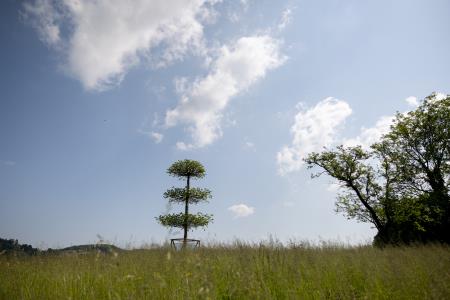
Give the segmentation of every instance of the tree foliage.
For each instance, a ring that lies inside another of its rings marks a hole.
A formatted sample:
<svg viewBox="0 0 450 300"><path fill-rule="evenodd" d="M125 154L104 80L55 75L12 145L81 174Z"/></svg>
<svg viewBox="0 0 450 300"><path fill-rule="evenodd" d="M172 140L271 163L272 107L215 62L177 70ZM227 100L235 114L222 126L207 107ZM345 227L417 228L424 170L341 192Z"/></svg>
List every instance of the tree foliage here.
<svg viewBox="0 0 450 300"><path fill-rule="evenodd" d="M200 213L194 214L188 214L186 217L185 213L180 213L176 214L170 214L162 215L158 217L159 222L164 226L171 227L180 228L184 228L187 220L187 227L188 229L206 226L213 220L212 215Z"/></svg>
<svg viewBox="0 0 450 300"><path fill-rule="evenodd" d="M320 173L313 174L313 178L324 173L336 179L342 188L336 202L336 210L343 213L349 218L354 218L359 221L372 223L378 231L374 241L379 244L438 241L450 244L450 198L449 194L450 174L450 96L440 100L435 93L424 99L416 110L404 114L398 113L389 133L383 136L380 141L372 145L370 150L365 150L360 146L347 148L340 146L332 150L326 150L320 153L311 153L305 160L308 168L319 167Z"/></svg>
<svg viewBox="0 0 450 300"><path fill-rule="evenodd" d="M196 204L203 201L207 202L212 197L209 189L194 187L190 186L190 179L204 178L205 174L205 170L203 166L200 162L186 159L177 161L170 166L167 171L168 174L177 178L186 180L186 185L184 188L172 187L165 192L163 196L171 203L177 203L184 204L185 208L184 213L170 214L161 215L155 219L162 225L168 227L183 228L184 232L184 240L187 241L188 231L190 229L207 226L213 220L212 215L200 213L194 214L189 213L189 204Z"/></svg>
<svg viewBox="0 0 450 300"><path fill-rule="evenodd" d="M202 178L206 175L204 167L200 162L194 160L190 160L186 159L185 160L181 160L177 161L170 166L167 171L168 174L172 176L177 177L183 180L188 177L193 178Z"/></svg>
<svg viewBox="0 0 450 300"><path fill-rule="evenodd" d="M180 188L172 187L165 192L163 196L167 199L172 203L184 203L189 198L189 204L195 204L199 202L206 202L212 197L210 189L194 188L190 188L188 192L185 188Z"/></svg>
<svg viewBox="0 0 450 300"><path fill-rule="evenodd" d="M321 167L324 171L313 175L313 177L318 177L324 172L338 180L341 186L345 188L346 192L340 195L336 203L337 211L345 213L348 218L355 218L363 222L371 222L378 229L382 227L382 221L378 213L380 204L378 201L378 196L381 192L381 188L375 179L375 171L372 166L364 163L372 156L358 145L358 147L346 148L339 146L336 150L310 154L306 160L309 169L315 166Z"/></svg>

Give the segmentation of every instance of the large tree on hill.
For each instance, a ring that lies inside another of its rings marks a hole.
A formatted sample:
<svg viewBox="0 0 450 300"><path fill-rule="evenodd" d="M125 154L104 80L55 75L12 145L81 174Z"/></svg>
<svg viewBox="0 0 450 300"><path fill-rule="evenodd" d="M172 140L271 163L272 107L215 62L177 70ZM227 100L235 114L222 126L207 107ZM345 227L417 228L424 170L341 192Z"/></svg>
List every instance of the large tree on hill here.
<svg viewBox="0 0 450 300"><path fill-rule="evenodd" d="M378 231L374 241L379 244L437 241L450 243L450 199L449 195L450 173L450 96L440 100L435 93L423 100L422 104L415 110L405 114L397 114L389 133L383 136L379 142L372 145L370 152L359 147L346 147L340 146L333 150L327 150L320 153L311 153L305 160L309 168L319 167L322 171L312 176L319 176L324 173L336 179L342 188L336 202L336 210L343 213L349 218L355 218L360 221L372 223Z"/></svg>
<svg viewBox="0 0 450 300"><path fill-rule="evenodd" d="M173 187L169 189L164 193L164 197L171 203L179 203L184 204L184 213L160 215L157 219L163 226L169 227L182 228L184 231L183 240L185 245L188 238L188 230L194 228L207 226L212 220L212 215L200 213L194 214L189 213L189 204L196 204L202 201L208 201L211 197L211 190L195 187L191 187L191 179L197 179L205 177L205 170L203 166L199 161L187 160L180 160L174 163L168 168L167 173L181 180L186 180L186 186L182 188Z"/></svg>

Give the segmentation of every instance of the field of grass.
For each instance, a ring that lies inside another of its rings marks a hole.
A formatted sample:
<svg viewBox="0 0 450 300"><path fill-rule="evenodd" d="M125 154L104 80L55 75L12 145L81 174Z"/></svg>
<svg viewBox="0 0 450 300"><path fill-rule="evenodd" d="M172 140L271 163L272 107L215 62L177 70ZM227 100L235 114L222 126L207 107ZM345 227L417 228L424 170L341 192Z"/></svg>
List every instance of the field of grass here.
<svg viewBox="0 0 450 300"><path fill-rule="evenodd" d="M0 256L0 299L7 299L450 299L450 247L438 245L378 249L367 246L350 248L328 246L318 247L246 246L237 244L233 246L204 247L194 251L173 251L163 247L158 249L123 251L110 254L91 253L67 254L52 254L33 256Z"/></svg>

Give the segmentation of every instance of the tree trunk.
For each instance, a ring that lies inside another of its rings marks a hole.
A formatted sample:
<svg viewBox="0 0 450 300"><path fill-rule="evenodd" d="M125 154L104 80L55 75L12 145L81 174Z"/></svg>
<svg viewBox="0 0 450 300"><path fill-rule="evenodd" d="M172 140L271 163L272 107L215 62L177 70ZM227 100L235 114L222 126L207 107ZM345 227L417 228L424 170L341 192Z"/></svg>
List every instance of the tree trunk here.
<svg viewBox="0 0 450 300"><path fill-rule="evenodd" d="M185 247L187 242L188 222L188 216L189 210L188 206L189 202L190 181L190 177L188 174L187 179L186 191L185 208L185 213L184 228L183 247Z"/></svg>

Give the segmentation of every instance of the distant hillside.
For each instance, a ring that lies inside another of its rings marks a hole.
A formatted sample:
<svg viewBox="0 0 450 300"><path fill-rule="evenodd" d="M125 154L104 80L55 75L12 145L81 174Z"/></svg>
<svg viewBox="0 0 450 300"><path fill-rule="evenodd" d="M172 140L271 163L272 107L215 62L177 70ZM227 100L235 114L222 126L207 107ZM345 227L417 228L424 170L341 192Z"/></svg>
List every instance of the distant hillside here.
<svg viewBox="0 0 450 300"><path fill-rule="evenodd" d="M60 251L72 251L81 252L98 251L104 253L110 253L114 252L123 251L122 249L113 245L107 244L89 244L85 245L79 245L67 247L62 249L57 249Z"/></svg>
<svg viewBox="0 0 450 300"><path fill-rule="evenodd" d="M124 250L116 246L108 244L95 244L77 245L64 248L60 249L54 249L50 248L46 251L41 250L34 248L30 245L26 244L21 244L15 239L6 239L0 238L0 255L5 254L20 254L35 255L39 253L43 254L46 253L74 252L84 253L92 251L95 251L103 253L111 253L115 252L124 251Z"/></svg>

